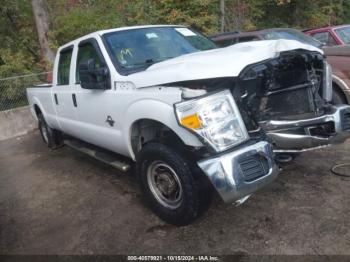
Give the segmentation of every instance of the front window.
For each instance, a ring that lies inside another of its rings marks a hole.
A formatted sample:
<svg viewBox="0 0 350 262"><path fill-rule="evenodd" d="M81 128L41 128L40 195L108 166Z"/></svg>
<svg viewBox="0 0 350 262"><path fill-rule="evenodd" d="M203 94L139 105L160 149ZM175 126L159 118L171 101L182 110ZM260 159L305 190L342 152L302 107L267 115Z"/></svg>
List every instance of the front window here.
<svg viewBox="0 0 350 262"><path fill-rule="evenodd" d="M335 29L335 31L338 36L342 41L345 44L350 44L350 26L346 26L348 27L344 27L337 29Z"/></svg>
<svg viewBox="0 0 350 262"><path fill-rule="evenodd" d="M151 65L168 59L195 52L217 48L213 42L202 35L192 30L185 27L155 27L151 28L134 29L109 33L104 35L104 39L108 50L112 60L122 71L130 73L144 70Z"/></svg>
<svg viewBox="0 0 350 262"><path fill-rule="evenodd" d="M321 47L322 43L308 36L297 30L293 29L286 29L284 30L268 31L264 33L263 34L264 39L269 40L285 39L294 40L317 47Z"/></svg>
<svg viewBox="0 0 350 262"><path fill-rule="evenodd" d="M79 83L80 81L79 65L83 62L85 62L90 59L94 59L95 63L95 68L99 68L102 67L102 62L99 57L95 48L91 43L88 42L84 44L80 46L79 46L77 58L76 77L76 82Z"/></svg>

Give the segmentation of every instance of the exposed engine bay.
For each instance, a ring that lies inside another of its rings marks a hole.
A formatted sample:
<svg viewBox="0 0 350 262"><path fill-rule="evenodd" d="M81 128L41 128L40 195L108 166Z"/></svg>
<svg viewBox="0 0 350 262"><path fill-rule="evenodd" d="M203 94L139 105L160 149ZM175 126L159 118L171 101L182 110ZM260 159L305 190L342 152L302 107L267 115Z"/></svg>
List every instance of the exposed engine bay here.
<svg viewBox="0 0 350 262"><path fill-rule="evenodd" d="M241 89L241 92L245 92L242 96L241 104L258 122L271 119L282 120L300 118L305 118L304 114L312 113L314 116L322 113L322 109L326 102L322 98L322 85L324 62L322 54L298 50L300 51L291 51L282 53L278 58L272 59L247 67L240 75L237 82L237 88Z"/></svg>

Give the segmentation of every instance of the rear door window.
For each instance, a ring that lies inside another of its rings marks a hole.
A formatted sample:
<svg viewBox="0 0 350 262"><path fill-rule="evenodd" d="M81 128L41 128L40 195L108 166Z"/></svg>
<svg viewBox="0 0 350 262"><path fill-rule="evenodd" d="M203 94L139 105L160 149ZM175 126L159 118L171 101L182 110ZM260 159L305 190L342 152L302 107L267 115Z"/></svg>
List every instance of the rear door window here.
<svg viewBox="0 0 350 262"><path fill-rule="evenodd" d="M70 49L66 49L60 52L60 54L58 66L57 81L57 85L68 85L70 81L70 67L72 55L73 48L68 48Z"/></svg>

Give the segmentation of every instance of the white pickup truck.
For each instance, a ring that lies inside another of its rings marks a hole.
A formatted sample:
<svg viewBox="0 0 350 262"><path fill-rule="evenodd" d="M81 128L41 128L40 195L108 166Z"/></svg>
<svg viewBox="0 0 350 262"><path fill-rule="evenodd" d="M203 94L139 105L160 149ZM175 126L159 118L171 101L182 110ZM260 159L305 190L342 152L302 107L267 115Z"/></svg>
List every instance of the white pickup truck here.
<svg viewBox="0 0 350 262"><path fill-rule="evenodd" d="M273 181L279 170L274 160L289 160L293 154L344 141L350 134L350 107L345 105L331 105L331 71L320 49L291 40L278 40L250 42L219 49L209 40L199 33L184 26L138 26L99 31L77 39L59 48L54 66L52 86L31 87L26 90L33 116L37 117L43 139L51 149L66 144L73 147L126 172L135 162L136 170L145 199L156 214L169 223L180 225L189 224L201 214L208 205L212 191L216 190L224 201L242 203L253 193Z"/></svg>

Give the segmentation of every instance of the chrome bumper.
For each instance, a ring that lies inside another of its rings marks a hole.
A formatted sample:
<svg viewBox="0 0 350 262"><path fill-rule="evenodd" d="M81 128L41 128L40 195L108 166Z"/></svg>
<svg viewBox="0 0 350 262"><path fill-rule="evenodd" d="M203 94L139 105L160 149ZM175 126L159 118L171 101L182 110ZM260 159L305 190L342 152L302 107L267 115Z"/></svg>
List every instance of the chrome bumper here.
<svg viewBox="0 0 350 262"><path fill-rule="evenodd" d="M217 157L202 160L198 162L199 166L207 176L223 200L228 203L232 203L249 195L273 181L278 173L278 168L274 161L272 149L271 145L267 141L262 141Z"/></svg>
<svg viewBox="0 0 350 262"><path fill-rule="evenodd" d="M344 105L340 105L331 107L330 112L322 116L308 119L299 120L277 121L273 121L259 122L260 126L264 129L267 135L273 142L275 152L301 152L327 146L333 144L341 143L350 137L350 106ZM326 126L331 127L331 130L325 131L322 135L315 133L315 130Z"/></svg>

